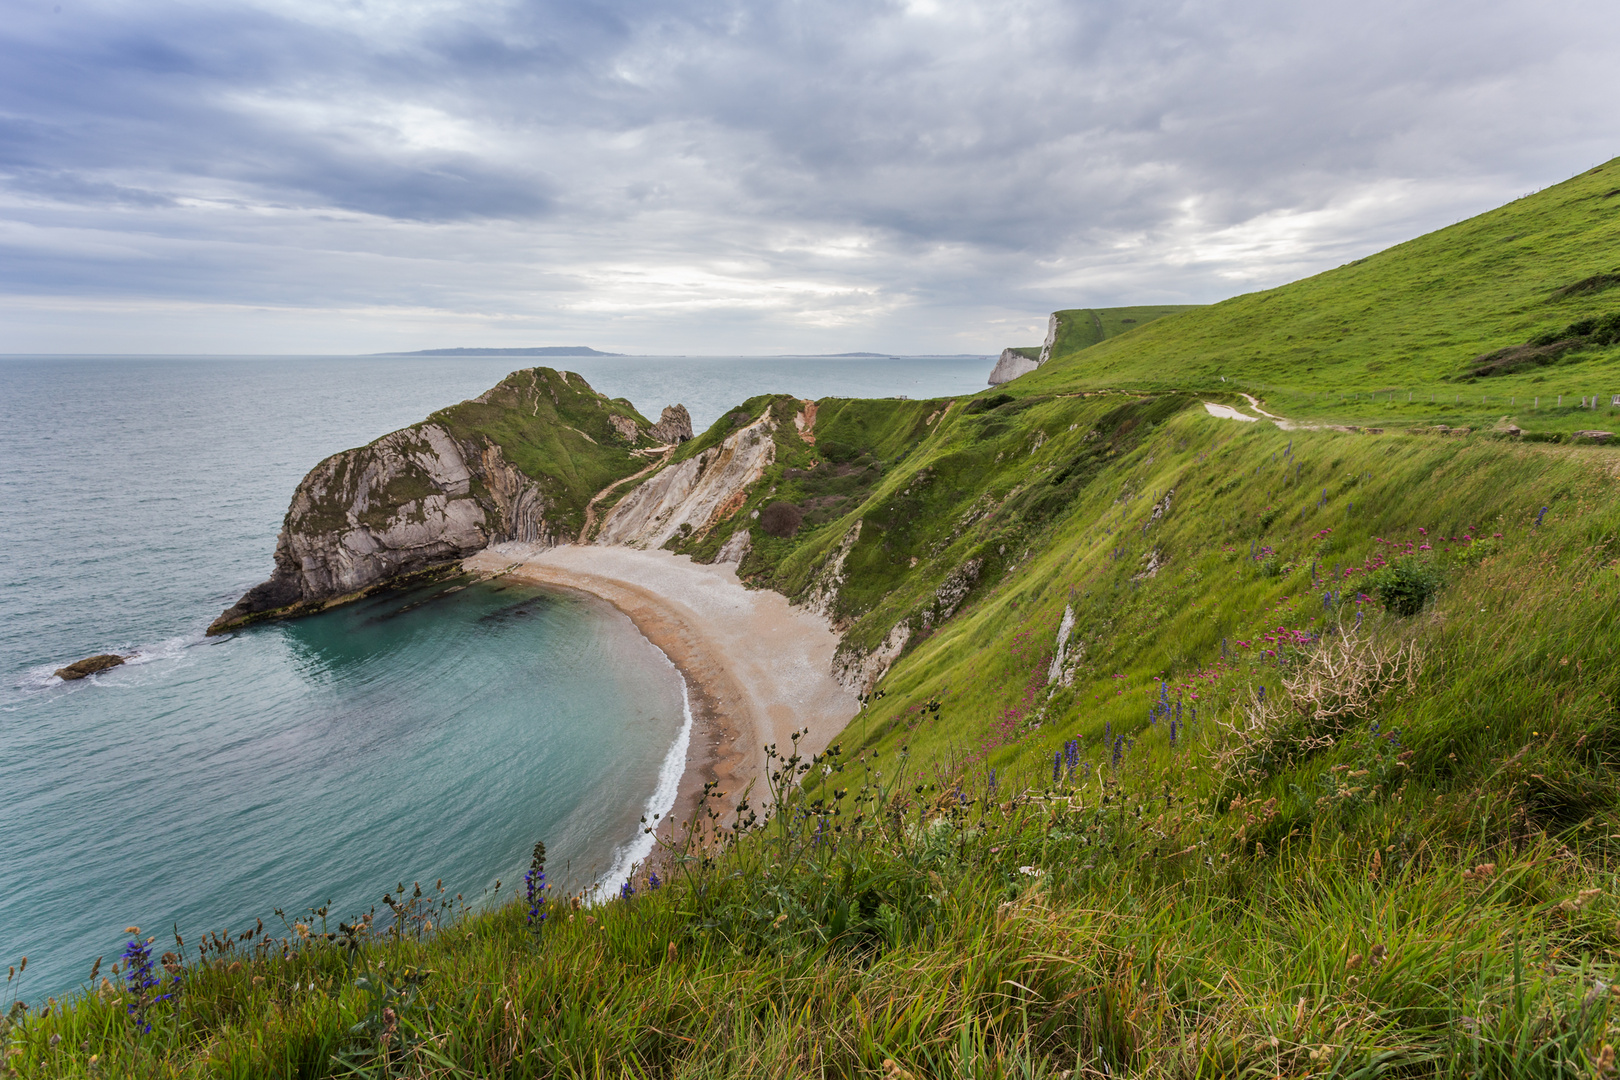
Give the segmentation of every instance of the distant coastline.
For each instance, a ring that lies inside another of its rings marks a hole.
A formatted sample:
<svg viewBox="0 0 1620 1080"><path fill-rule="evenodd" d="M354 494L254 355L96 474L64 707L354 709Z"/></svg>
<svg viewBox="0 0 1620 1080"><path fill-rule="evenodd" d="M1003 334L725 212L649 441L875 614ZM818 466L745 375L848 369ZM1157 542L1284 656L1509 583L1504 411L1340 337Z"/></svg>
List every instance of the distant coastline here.
<svg viewBox="0 0 1620 1080"><path fill-rule="evenodd" d="M626 354L600 351L586 346L550 346L544 347L504 348L462 347L420 350L403 352L395 351L371 354L375 356L584 356L607 357L622 356Z"/></svg>
<svg viewBox="0 0 1620 1080"><path fill-rule="evenodd" d="M527 357L624 357L632 354L601 351L587 346L547 346L512 348L460 347L405 351L389 351L365 355L380 357L399 356L422 357L495 357L502 356ZM790 353L772 354L761 358L787 359L991 359L990 354L903 354L868 352L847 352L832 354L808 354Z"/></svg>

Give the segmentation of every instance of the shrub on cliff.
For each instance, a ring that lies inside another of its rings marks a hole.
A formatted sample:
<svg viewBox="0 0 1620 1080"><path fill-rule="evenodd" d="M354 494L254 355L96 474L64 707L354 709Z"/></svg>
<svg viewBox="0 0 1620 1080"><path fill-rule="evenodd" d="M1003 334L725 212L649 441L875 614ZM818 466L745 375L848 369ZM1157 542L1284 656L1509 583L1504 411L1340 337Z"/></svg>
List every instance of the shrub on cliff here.
<svg viewBox="0 0 1620 1080"><path fill-rule="evenodd" d="M1388 610L1396 615L1408 616L1417 614L1442 585L1441 572L1428 560L1408 556L1368 577L1368 584Z"/></svg>
<svg viewBox="0 0 1620 1080"><path fill-rule="evenodd" d="M781 538L790 537L797 531L803 521L803 515L798 507L790 503L778 501L768 506L761 512L760 525L767 534Z"/></svg>

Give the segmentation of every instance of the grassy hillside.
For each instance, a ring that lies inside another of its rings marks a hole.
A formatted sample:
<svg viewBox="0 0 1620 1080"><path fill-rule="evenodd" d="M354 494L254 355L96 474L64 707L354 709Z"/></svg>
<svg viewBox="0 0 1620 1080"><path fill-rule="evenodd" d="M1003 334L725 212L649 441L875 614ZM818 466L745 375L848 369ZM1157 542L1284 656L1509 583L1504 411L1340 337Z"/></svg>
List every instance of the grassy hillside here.
<svg viewBox="0 0 1620 1080"><path fill-rule="evenodd" d="M405 889L389 893L395 918L339 925L325 914L174 949L188 964L156 988L128 978L10 1028L11 1069L25 1076L1053 1077L1374 1076L1601 1077L1615 1075L1620 782L1620 448L1593 442L1528 442L1482 423L1467 436L1432 431L1442 407L1328 393L1386 373L1477 394L1598 378L1615 359L1596 318L1620 299L1599 274L1614 255L1612 165L1495 212L1295 285L1176 315L1058 358L1034 374L968 400L820 402L809 440L791 422L802 402L756 397L679 453L696 453L770 409L779 453L744 510L791 504L799 524L774 536L744 511L690 548L704 558L736 527L754 530L744 577L796 597L827 595L852 657L904 631L905 650L828 758L780 760L774 801L719 793L636 893L591 909L525 901L466 914ZM1242 405L1237 389L1260 392L1274 412L1339 423L1291 430L1211 416L1205 401ZM1473 358L1548 336L1565 347L1534 370L1469 376ZM1549 434L1593 425L1593 409L1535 416Z"/></svg>
<svg viewBox="0 0 1620 1080"><path fill-rule="evenodd" d="M1579 332L1580 323L1620 314L1620 160L1492 211L1302 281L1187 312L1099 344L1080 337L1070 347L1061 337L1050 364L1008 386L1018 393L1048 393L1100 387L1242 388L1261 393L1280 413L1355 422L1434 422L1488 427L1506 415L1528 429L1568 430L1613 423L1607 403L1620 389L1620 335ZM1551 343L1578 340L1581 344L1477 377L1475 359L1538 339ZM1595 416L1578 410L1579 399L1598 394L1606 406Z"/></svg>
<svg viewBox="0 0 1620 1080"><path fill-rule="evenodd" d="M1126 307L1066 309L1054 313L1058 320L1057 332L1054 337L1052 356L1062 356L1085 349L1159 319L1197 309L1195 305L1143 305Z"/></svg>

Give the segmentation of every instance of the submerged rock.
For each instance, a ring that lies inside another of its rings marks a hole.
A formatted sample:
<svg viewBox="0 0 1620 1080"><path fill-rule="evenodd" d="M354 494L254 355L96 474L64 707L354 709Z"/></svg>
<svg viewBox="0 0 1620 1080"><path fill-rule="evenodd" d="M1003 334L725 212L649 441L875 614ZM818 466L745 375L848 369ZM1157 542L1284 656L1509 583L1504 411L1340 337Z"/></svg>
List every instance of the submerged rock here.
<svg viewBox="0 0 1620 1080"><path fill-rule="evenodd" d="M67 681L79 680L97 672L123 665L126 661L125 657L115 654L99 654L81 660L54 671L55 676Z"/></svg>

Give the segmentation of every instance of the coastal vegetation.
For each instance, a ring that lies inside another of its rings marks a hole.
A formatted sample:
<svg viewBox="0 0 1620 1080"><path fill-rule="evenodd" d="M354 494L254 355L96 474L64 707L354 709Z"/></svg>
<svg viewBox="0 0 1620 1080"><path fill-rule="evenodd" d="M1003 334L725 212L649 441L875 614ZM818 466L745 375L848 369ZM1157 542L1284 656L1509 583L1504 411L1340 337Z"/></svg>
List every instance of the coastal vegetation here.
<svg viewBox="0 0 1620 1080"><path fill-rule="evenodd" d="M199 940L132 929L125 957L75 999L11 1013L4 1066L19 1076L1070 1077L1169 1076L1615 1076L1620 732L1620 460L1611 437L1620 365L1612 314L1620 308L1620 161L1492 212L1292 285L1170 315L1093 343L1059 340L1037 371L966 401L752 399L670 454L670 468L724 445L732 433L768 418L771 461L709 527L671 535L667 547L707 560L748 529L740 577L826 611L844 635L839 659L868 698L834 750L813 761L775 746L770 791L707 791L697 813L616 899L588 906L542 892L543 852L518 896L473 905L401 882L378 915L318 911ZM502 450L519 468L560 467L513 430ZM629 459L579 481L578 494L644 467ZM514 423L492 412L466 435Z"/></svg>

